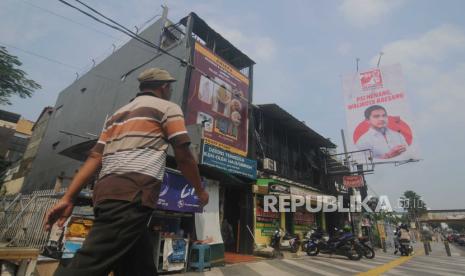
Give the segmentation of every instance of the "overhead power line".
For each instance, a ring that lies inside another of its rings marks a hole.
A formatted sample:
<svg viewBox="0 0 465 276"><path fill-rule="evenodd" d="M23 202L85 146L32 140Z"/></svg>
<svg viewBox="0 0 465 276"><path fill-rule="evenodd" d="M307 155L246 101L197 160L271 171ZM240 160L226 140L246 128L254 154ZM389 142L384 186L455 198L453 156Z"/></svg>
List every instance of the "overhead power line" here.
<svg viewBox="0 0 465 276"><path fill-rule="evenodd" d="M9 48L15 49L35 57L38 58L57 64L62 65L60 66L66 67L72 70L73 71L78 70L76 71L80 71L83 69L78 67L77 66L62 62L53 58L40 54L21 48L16 46L1 42L0 41L0 45L3 45ZM90 74L96 77L108 80L115 82L121 83L120 80L113 79L99 74L88 72ZM80 75L76 73L78 76Z"/></svg>
<svg viewBox="0 0 465 276"><path fill-rule="evenodd" d="M177 60L184 65L191 65L186 61L168 52L157 45L144 38L133 32L127 28L110 18L104 15L95 9L84 3L82 1L74 0L87 8L94 13L115 25L113 25L87 12L76 6L71 4L64 0L57 0L64 4L82 13L96 21L109 27L119 31L146 45L150 47L154 48L163 53Z"/></svg>
<svg viewBox="0 0 465 276"><path fill-rule="evenodd" d="M27 50L20 48L16 46L11 45L6 43L0 42L0 44L4 45L10 48L12 48L25 53L48 61L54 63L76 70L82 70L79 67L65 63L49 57Z"/></svg>
<svg viewBox="0 0 465 276"><path fill-rule="evenodd" d="M151 48L158 50L159 53L153 57L148 61L143 63L142 65L138 66L122 76L122 80L131 73L141 67L158 57L160 53L167 55L180 62L180 64L184 66L188 66L194 70L198 72L208 78L215 83L220 86L221 84L212 79L204 72L195 67L192 63L170 53L159 46L135 33L119 23L98 11L90 6L79 0L73 0L86 8L91 11L86 11L64 0L57 0L74 9L98 22L123 33L143 44ZM234 91L227 89L226 90L234 94ZM94 13L95 15L91 14L90 12ZM100 16L101 18L96 17Z"/></svg>
<svg viewBox="0 0 465 276"><path fill-rule="evenodd" d="M50 10L34 4L28 1L24 0L23 1L23 3L40 10L46 13L50 14L68 21L85 28L93 31L102 35L104 35L113 39L120 41L123 39L119 38L118 38L112 35L94 28L84 24L62 15Z"/></svg>

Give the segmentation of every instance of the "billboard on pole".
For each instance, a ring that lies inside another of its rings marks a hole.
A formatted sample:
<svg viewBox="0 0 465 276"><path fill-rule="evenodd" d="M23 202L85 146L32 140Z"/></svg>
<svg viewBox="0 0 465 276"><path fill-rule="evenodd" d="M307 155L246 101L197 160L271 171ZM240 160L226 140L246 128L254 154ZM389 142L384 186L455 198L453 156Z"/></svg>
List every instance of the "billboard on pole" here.
<svg viewBox="0 0 465 276"><path fill-rule="evenodd" d="M342 81L347 121L347 142L350 151L365 150L371 150L375 163L404 161L418 158L418 150L412 124L412 117L408 107L401 68L398 64L371 69L360 73L345 74Z"/></svg>

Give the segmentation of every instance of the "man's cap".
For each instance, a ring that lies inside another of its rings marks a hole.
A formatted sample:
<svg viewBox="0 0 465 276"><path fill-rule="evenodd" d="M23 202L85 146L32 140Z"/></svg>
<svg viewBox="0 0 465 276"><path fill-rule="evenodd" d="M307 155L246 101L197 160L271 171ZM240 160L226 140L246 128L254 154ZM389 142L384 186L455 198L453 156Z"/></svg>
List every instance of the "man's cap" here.
<svg viewBox="0 0 465 276"><path fill-rule="evenodd" d="M144 70L138 77L139 82L156 81L160 81L173 82L177 80L171 76L168 71L158 68L151 68Z"/></svg>

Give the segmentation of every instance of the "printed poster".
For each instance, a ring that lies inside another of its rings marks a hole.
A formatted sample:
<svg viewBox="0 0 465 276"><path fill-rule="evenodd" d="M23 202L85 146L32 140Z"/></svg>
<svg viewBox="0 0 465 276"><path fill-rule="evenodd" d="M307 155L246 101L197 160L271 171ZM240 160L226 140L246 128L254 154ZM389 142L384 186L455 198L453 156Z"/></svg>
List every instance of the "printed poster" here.
<svg viewBox="0 0 465 276"><path fill-rule="evenodd" d="M345 108L347 120L347 133L346 140L350 151L371 150L374 163L394 162L418 159L417 138L414 133L413 119L408 106L401 66L398 64L385 66L351 74L343 75L343 91L345 102ZM360 163L367 162L364 160L356 160Z"/></svg>

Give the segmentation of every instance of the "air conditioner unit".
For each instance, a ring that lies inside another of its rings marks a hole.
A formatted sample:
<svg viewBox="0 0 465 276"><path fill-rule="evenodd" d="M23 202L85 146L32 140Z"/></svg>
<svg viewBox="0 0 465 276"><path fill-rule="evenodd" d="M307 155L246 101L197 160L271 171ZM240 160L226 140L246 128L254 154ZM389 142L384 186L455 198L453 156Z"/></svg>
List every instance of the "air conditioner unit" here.
<svg viewBox="0 0 465 276"><path fill-rule="evenodd" d="M276 172L277 170L276 163L277 162L273 160L268 158L264 158L263 164L263 168L266 170L270 170Z"/></svg>

